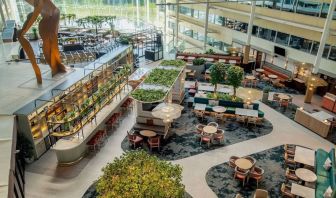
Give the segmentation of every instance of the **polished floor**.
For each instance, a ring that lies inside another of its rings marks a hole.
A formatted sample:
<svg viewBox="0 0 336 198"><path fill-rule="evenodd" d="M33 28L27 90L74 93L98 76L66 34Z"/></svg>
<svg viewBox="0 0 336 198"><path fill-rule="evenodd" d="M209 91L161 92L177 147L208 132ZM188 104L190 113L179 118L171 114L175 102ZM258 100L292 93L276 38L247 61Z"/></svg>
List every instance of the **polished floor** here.
<svg viewBox="0 0 336 198"><path fill-rule="evenodd" d="M195 198L201 198L206 197L208 198L217 197L215 193L209 187L206 180L207 171L213 167L227 162L232 155L243 156L253 154L285 144L294 144L309 147L314 149L321 148L327 150L336 146L312 132L264 104L260 102L260 109L265 112L265 117L273 126L273 131L266 135L240 142L202 153L181 159L172 161L174 164L180 164L183 168L183 182L186 187L186 191ZM127 130L130 130L135 119L135 112L133 111L126 115L120 125L116 130L109 138L104 147L94 155L90 155L83 159L79 164L69 167L58 167L56 157L54 151L49 151L45 154L37 161L27 167L26 176L26 193L27 197L81 197L88 188L101 174L101 169L109 162L113 161L114 157L121 155L123 151L120 143L124 140ZM148 64L148 67L153 67L157 64ZM299 98L303 96L295 96L295 98Z"/></svg>

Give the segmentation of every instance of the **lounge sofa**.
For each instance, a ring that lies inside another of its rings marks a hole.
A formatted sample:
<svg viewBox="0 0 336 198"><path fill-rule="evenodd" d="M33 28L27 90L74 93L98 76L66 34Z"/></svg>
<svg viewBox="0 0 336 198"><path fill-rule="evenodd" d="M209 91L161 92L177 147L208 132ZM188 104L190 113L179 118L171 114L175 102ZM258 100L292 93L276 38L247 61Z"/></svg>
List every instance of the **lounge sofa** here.
<svg viewBox="0 0 336 198"><path fill-rule="evenodd" d="M322 149L318 149L316 152L315 157L315 165L317 178L315 196L317 198L323 198L323 196L326 190L329 186L333 189L333 191L332 198L336 197L336 172L335 149L333 148L328 152ZM328 157L330 158L332 165L332 167L327 171L323 166L325 162Z"/></svg>
<svg viewBox="0 0 336 198"><path fill-rule="evenodd" d="M287 80L292 78L292 72L283 68L281 68L277 66L270 63L265 63L262 68L264 69L264 74L269 75L271 74L279 76L278 77L279 80L283 82Z"/></svg>
<svg viewBox="0 0 336 198"><path fill-rule="evenodd" d="M235 109L238 108L244 108L244 103L242 102L235 102L222 100L218 100L218 105L221 106L226 107L227 110L224 112L230 114L235 114ZM205 110L208 111L212 111L212 107L213 106L209 105L209 101L214 99L210 99L201 97L195 97L194 100L194 104L196 103L205 104L207 105ZM252 103L252 109L258 111L258 117L263 118L264 116L264 112L260 111L259 108L259 104L257 103Z"/></svg>

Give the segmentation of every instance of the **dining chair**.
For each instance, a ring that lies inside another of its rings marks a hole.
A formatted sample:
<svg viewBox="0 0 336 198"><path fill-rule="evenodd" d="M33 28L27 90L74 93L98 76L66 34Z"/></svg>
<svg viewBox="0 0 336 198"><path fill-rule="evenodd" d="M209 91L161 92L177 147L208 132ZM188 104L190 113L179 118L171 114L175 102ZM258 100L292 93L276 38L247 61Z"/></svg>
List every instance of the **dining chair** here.
<svg viewBox="0 0 336 198"><path fill-rule="evenodd" d="M268 198L269 196L269 194L267 190L261 189L256 189L255 193L254 194L253 198Z"/></svg>
<svg viewBox="0 0 336 198"><path fill-rule="evenodd" d="M223 113L216 112L215 111L214 116L217 121L224 122L225 120Z"/></svg>
<svg viewBox="0 0 336 198"><path fill-rule="evenodd" d="M258 121L256 117L249 117L251 116L247 117L247 124L255 124L253 125L257 126L257 121Z"/></svg>
<svg viewBox="0 0 336 198"><path fill-rule="evenodd" d="M218 141L221 145L224 141L224 130L222 129L217 129L217 131L214 135L213 133L213 140L216 141Z"/></svg>
<svg viewBox="0 0 336 198"><path fill-rule="evenodd" d="M158 148L159 151L160 149L160 136L155 136L157 137L152 137L148 139L148 142L150 149L151 152L153 148Z"/></svg>
<svg viewBox="0 0 336 198"><path fill-rule="evenodd" d="M253 169L255 167L257 160L254 158L250 156L246 156L242 158L249 160L252 164L252 168L250 169Z"/></svg>
<svg viewBox="0 0 336 198"><path fill-rule="evenodd" d="M204 113L205 115L204 111L196 110L194 112L196 117L199 119L201 119L203 122L204 118Z"/></svg>
<svg viewBox="0 0 336 198"><path fill-rule="evenodd" d="M291 193L291 186L287 185L284 183L282 183L280 191L281 191L281 193L282 197L291 198L295 198L295 195Z"/></svg>
<svg viewBox="0 0 336 198"><path fill-rule="evenodd" d="M202 132L203 134L203 128L207 125L202 124L198 124L197 123L196 128L197 133L201 134Z"/></svg>
<svg viewBox="0 0 336 198"><path fill-rule="evenodd" d="M249 177L249 179L254 179L257 183L257 189L258 187L259 181L262 180L264 172L264 169L263 169L259 167L255 166L250 172Z"/></svg>
<svg viewBox="0 0 336 198"><path fill-rule="evenodd" d="M285 162L285 163L287 167L290 166L294 168L296 167L296 163L294 159L294 156L289 154L285 152L284 156Z"/></svg>
<svg viewBox="0 0 336 198"><path fill-rule="evenodd" d="M295 172L296 171L289 168L287 168L285 174L286 179L287 181L291 180L289 181L299 182L299 178L296 176Z"/></svg>
<svg viewBox="0 0 336 198"><path fill-rule="evenodd" d="M127 132L128 136L128 141L130 146L133 146L133 148L136 148L137 145L142 145L143 143L143 138L135 134L130 134L128 130Z"/></svg>
<svg viewBox="0 0 336 198"><path fill-rule="evenodd" d="M218 123L214 122L210 122L206 125L210 126L214 126L212 127L218 128Z"/></svg>
<svg viewBox="0 0 336 198"><path fill-rule="evenodd" d="M245 185L245 183L247 179L249 174L249 170L243 170L239 169L236 165L235 170L234 179L239 180L243 182L243 188Z"/></svg>
<svg viewBox="0 0 336 198"><path fill-rule="evenodd" d="M289 101L288 100L284 100L284 99L280 101L280 107L282 107L286 109L287 109L289 105Z"/></svg>
<svg viewBox="0 0 336 198"><path fill-rule="evenodd" d="M285 144L284 147L285 152L291 155L295 155L295 145L293 145Z"/></svg>
<svg viewBox="0 0 336 198"><path fill-rule="evenodd" d="M229 160L229 166L233 168L237 168L236 167L235 161L241 157L235 156L231 156Z"/></svg>
<svg viewBox="0 0 336 198"><path fill-rule="evenodd" d="M202 133L201 136L200 140L200 144L201 146L203 142L207 144L208 148L210 147L211 139L212 141L212 136L204 133Z"/></svg>
<svg viewBox="0 0 336 198"><path fill-rule="evenodd" d="M245 126L246 121L246 117L245 116L237 115L236 116L236 121L244 124Z"/></svg>

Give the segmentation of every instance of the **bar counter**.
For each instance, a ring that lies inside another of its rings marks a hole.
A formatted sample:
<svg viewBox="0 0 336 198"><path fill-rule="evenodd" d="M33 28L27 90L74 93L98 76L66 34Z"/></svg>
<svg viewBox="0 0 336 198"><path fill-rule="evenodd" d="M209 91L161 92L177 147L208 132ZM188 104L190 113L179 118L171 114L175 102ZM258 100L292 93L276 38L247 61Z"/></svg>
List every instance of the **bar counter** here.
<svg viewBox="0 0 336 198"><path fill-rule="evenodd" d="M118 111L122 103L126 100L129 93L132 89L130 86L126 86L126 88L122 91L115 98L111 103L106 105L101 111L97 113L96 118L96 125L94 122L86 124L83 128L83 136L80 131L78 134L65 138L58 140L55 145L51 148L56 154L59 165L71 165L81 160L85 156L87 149L86 143L91 139L97 130L104 127L105 123L112 114Z"/></svg>

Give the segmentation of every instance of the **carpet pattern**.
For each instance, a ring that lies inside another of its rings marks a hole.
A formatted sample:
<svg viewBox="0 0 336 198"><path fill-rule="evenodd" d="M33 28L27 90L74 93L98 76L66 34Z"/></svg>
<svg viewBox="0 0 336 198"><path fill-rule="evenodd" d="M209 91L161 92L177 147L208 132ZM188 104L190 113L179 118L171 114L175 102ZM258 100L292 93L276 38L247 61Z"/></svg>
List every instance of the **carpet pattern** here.
<svg viewBox="0 0 336 198"><path fill-rule="evenodd" d="M272 198L277 198L281 197L280 188L281 184L285 182L285 173L283 153L284 153L283 146L273 148L251 155L253 157L257 160L256 166L260 167L265 170L264 177L259 183L258 188L265 189L269 192L269 196ZM229 166L228 162L226 163L220 164L209 169L206 175L206 180L208 185L215 193L218 197L223 198L229 197L232 198L238 193L245 197L245 198L252 197L254 193L257 188L257 184L254 180L250 179L248 183L243 187L241 182L237 180L233 179L234 169Z"/></svg>
<svg viewBox="0 0 336 198"><path fill-rule="evenodd" d="M266 103L265 104L282 114L289 118L289 119L294 120L297 107L298 108L299 108L298 106L294 104L290 104L288 108L284 108L279 106L277 102L271 101L269 101ZM335 144L336 144L336 128L334 128L332 132L329 132L329 134L327 138L326 139L331 142Z"/></svg>
<svg viewBox="0 0 336 198"><path fill-rule="evenodd" d="M196 125L200 123L206 124L212 121L216 121L210 117L205 118L203 121L197 119L194 115L191 108L184 103L184 109L180 118L174 121L172 125L171 131L173 135L162 143L160 151L155 150L154 149L152 153L161 159L166 160L176 160L188 157L216 149L225 146L255 138L265 135L269 134L273 129L273 125L268 121L264 120L262 126L256 126L252 125L246 126L237 122L233 119L230 119L222 123L219 123L219 128L224 129L225 133L225 139L224 143L220 144L214 143L208 148L206 144L200 145L199 139L199 135L195 133L196 129ZM121 144L122 149L125 151L133 149L129 145L127 137L125 137ZM144 144L143 149L149 151L147 144Z"/></svg>

